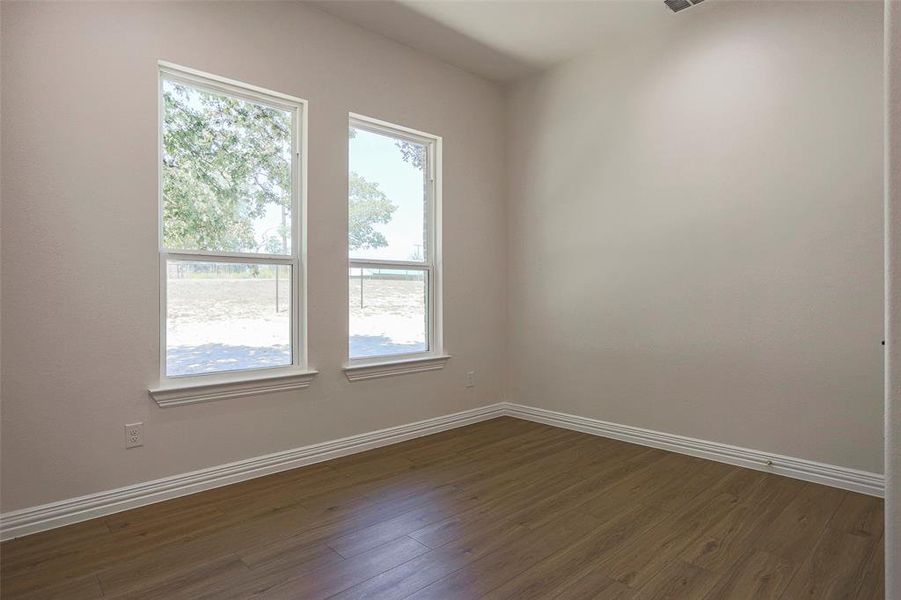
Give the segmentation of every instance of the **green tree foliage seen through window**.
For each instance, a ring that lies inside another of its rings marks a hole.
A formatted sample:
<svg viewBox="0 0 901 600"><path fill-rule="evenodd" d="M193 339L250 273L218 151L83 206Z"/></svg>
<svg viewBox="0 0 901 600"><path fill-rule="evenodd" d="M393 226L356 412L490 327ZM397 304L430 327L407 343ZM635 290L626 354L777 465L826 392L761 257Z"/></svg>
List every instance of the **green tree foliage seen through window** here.
<svg viewBox="0 0 901 600"><path fill-rule="evenodd" d="M291 198L291 138L292 116L290 112L203 90L166 80L163 84L164 117L163 146L164 242L168 248L219 251L288 253L290 246ZM265 231L256 231L255 226L264 216L270 206L281 213L280 224Z"/></svg>
<svg viewBox="0 0 901 600"><path fill-rule="evenodd" d="M289 254L291 241L291 140L292 116L290 112L225 95L205 91L175 81L163 80L164 109L162 173L163 195L163 234L165 246L172 249ZM388 241L374 226L389 223L397 207L378 186L351 172L349 180L349 243L351 249L385 247ZM398 141L397 146L404 160L420 169L424 167L424 146ZM267 214L280 216L274 226L264 226Z"/></svg>
<svg viewBox="0 0 901 600"><path fill-rule="evenodd" d="M354 250L386 247L388 243L384 235L375 228L375 224L386 224L390 222L393 214L397 208L375 182L370 182L355 172L351 171L348 179L349 213L349 249ZM425 146L396 139L395 143L403 159L421 171L425 164ZM349 139L355 138L356 131L352 126L349 130Z"/></svg>
<svg viewBox="0 0 901 600"><path fill-rule="evenodd" d="M387 246L388 242L383 234L375 229L374 225L380 223L384 224L388 223L397 208L379 188L377 183L367 181L355 172L349 172L349 221L349 249L354 250L368 248L379 248Z"/></svg>

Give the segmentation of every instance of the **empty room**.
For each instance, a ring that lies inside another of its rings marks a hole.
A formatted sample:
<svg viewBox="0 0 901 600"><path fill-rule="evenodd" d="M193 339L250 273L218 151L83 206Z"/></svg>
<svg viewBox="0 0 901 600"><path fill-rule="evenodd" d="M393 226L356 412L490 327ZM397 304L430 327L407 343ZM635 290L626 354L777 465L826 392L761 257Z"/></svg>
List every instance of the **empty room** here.
<svg viewBox="0 0 901 600"><path fill-rule="evenodd" d="M901 0L527 0L69 1L2 0L0 10L0 591L3 600L184 599L699 599L901 599Z"/></svg>

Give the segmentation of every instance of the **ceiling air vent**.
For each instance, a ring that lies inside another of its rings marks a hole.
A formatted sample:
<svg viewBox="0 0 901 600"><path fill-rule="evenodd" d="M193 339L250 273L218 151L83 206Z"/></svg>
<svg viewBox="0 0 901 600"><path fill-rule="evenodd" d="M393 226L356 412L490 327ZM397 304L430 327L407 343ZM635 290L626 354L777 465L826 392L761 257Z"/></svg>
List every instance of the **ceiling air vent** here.
<svg viewBox="0 0 901 600"><path fill-rule="evenodd" d="M664 3L674 12L678 12L682 10L698 4L704 0L664 0Z"/></svg>

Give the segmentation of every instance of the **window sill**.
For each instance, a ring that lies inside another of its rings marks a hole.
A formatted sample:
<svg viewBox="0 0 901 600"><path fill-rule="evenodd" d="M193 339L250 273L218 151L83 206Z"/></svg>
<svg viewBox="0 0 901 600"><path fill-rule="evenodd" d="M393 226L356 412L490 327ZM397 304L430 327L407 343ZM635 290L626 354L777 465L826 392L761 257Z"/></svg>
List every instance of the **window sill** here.
<svg viewBox="0 0 901 600"><path fill-rule="evenodd" d="M404 374L422 372L442 369L451 357L447 354L417 358L393 360L388 360L377 362L357 364L350 364L344 367L344 371L348 380L355 381L385 377Z"/></svg>
<svg viewBox="0 0 901 600"><path fill-rule="evenodd" d="M316 374L316 370L308 370L272 375L259 376L230 381L210 383L171 383L165 386L148 390L151 397L161 408L243 397L267 393L308 388Z"/></svg>

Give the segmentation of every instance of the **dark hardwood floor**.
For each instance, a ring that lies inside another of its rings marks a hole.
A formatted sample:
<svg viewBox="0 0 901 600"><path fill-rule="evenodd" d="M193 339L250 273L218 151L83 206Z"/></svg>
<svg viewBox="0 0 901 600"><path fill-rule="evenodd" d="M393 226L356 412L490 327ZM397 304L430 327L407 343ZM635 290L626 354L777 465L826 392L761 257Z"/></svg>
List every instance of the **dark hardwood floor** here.
<svg viewBox="0 0 901 600"><path fill-rule="evenodd" d="M883 598L883 503L879 499L777 476L509 418L499 419L6 542L0 546L0 585L3 600L42 598L228 599L233 598L430 598L443 600L477 598L782 599Z"/></svg>

